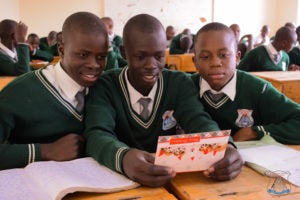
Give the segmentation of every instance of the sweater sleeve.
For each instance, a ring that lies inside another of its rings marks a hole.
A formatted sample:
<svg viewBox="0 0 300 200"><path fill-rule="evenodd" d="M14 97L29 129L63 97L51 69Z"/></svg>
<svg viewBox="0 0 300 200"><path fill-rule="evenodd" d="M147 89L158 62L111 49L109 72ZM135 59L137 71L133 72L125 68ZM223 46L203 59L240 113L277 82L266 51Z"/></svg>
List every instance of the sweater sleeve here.
<svg viewBox="0 0 300 200"><path fill-rule="evenodd" d="M10 58L7 56L3 54L1 54L0 61L0 75L16 76L27 72L30 71L30 60L29 49L27 45L25 44L18 44L17 47L17 54L18 58L17 62L15 62Z"/></svg>
<svg viewBox="0 0 300 200"><path fill-rule="evenodd" d="M115 121L116 111L113 106L109 96L111 92L109 88L111 88L109 82L107 85L104 80L99 80L90 90L88 99L86 105L86 109L85 128L84 135L87 139L86 148L86 152L87 156L91 156L100 163L104 165L113 170L123 173L122 168L122 163L123 157L129 148L126 144L118 140L114 132L116 122Z"/></svg>
<svg viewBox="0 0 300 200"><path fill-rule="evenodd" d="M266 135L270 135L278 141L278 142L286 144L300 144L300 135L299 131L300 127L300 105L291 100L277 90L269 83L267 83L265 88L262 92L261 98L259 100L260 117L263 122L261 125L254 126L253 128L258 134L257 140Z"/></svg>

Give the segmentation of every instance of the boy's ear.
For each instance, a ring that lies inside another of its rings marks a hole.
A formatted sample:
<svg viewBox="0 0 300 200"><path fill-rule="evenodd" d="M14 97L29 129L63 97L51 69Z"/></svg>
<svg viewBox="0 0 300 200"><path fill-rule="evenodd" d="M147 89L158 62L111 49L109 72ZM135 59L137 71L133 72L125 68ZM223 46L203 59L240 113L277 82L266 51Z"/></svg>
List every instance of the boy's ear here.
<svg viewBox="0 0 300 200"><path fill-rule="evenodd" d="M120 45L120 52L122 57L126 60L126 56L124 46L122 45Z"/></svg>
<svg viewBox="0 0 300 200"><path fill-rule="evenodd" d="M238 50L236 54L236 66L238 66L240 61L241 56L241 52Z"/></svg>

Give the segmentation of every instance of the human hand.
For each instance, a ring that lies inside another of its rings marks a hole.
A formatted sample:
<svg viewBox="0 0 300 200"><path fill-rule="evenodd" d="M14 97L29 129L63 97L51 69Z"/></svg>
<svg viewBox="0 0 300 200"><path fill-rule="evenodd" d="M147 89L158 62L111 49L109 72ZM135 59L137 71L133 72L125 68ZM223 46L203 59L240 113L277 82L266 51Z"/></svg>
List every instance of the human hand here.
<svg viewBox="0 0 300 200"><path fill-rule="evenodd" d="M242 128L234 134L233 139L235 141L242 141L255 140L257 137L257 132L255 131L250 127L244 127L246 128Z"/></svg>
<svg viewBox="0 0 300 200"><path fill-rule="evenodd" d="M59 139L52 143L46 144L41 144L41 156L42 160L43 160L66 161L71 160L78 158L82 155L83 151L84 143L85 142L84 138L80 135L72 133L69 134Z"/></svg>
<svg viewBox="0 0 300 200"><path fill-rule="evenodd" d="M149 186L152 187L159 187L164 185L170 181L176 174L175 171L171 168L163 166L154 165L154 158L150 153L143 151L135 149L131 149L124 155L122 165L123 163L123 169L126 175L131 179L143 185Z"/></svg>
<svg viewBox="0 0 300 200"><path fill-rule="evenodd" d="M24 23L20 21L17 25L16 28L15 34L15 38L18 44L19 43L24 43L26 42L26 38L28 27Z"/></svg>
<svg viewBox="0 0 300 200"><path fill-rule="evenodd" d="M300 71L300 66L299 66L295 64L291 64L288 69L288 71Z"/></svg>
<svg viewBox="0 0 300 200"><path fill-rule="evenodd" d="M230 144L228 144L225 154L223 159L219 161L209 168L207 170L203 171L203 173L206 177L211 178L218 181L223 181L230 180L236 177L241 172L243 164L243 161L238 151Z"/></svg>

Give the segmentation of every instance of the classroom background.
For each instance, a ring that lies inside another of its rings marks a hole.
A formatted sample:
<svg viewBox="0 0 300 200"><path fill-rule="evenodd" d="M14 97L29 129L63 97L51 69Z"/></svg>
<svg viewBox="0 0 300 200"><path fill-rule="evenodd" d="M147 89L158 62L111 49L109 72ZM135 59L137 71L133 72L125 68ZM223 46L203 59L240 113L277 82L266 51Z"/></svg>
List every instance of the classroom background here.
<svg viewBox="0 0 300 200"><path fill-rule="evenodd" d="M1 9L0 16L0 21L9 18L17 21L21 20L25 22L29 28L28 33L36 33L41 37L46 36L50 30L60 31L62 24L66 17L75 12L80 11L89 11L101 17L106 16L110 16L115 22L114 32L122 36L122 30L124 25L129 18L140 13L148 13L160 19L164 26L173 25L176 29L177 34L185 28L190 28L194 33L201 27L207 23L214 21L221 22L229 26L234 23L239 24L241 29L241 35L250 33L255 35L259 34L261 27L266 24L270 26L271 30L269 36L275 35L276 30L287 22L294 22L297 26L300 22L300 16L298 13L300 6L300 0L120 0L24 0L0 0Z"/></svg>

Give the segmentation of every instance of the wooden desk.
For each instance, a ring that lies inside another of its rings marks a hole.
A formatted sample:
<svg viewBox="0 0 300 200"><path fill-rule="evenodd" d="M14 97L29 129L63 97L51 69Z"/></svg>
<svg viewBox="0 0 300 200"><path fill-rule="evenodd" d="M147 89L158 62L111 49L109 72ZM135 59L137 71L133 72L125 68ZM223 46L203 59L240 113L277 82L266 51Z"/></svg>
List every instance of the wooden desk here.
<svg viewBox="0 0 300 200"><path fill-rule="evenodd" d="M175 178L171 182L170 186L170 190L181 200L215 200L219 199L234 200L267 200L272 199L289 200L300 199L300 188L293 185L291 185L291 193L287 195L278 197L279 196L271 196L267 191L268 185L272 183L274 179L261 175L248 167L244 166L242 171L239 176L232 180L224 182L217 182L210 179L206 178L199 172L177 174ZM300 151L300 145L294 147Z"/></svg>
<svg viewBox="0 0 300 200"><path fill-rule="evenodd" d="M67 195L63 200L114 200L152 200L156 199L165 200L176 200L176 198L165 189L162 187L158 188L140 187L139 188L123 191L115 193L106 194L92 193L76 193Z"/></svg>
<svg viewBox="0 0 300 200"><path fill-rule="evenodd" d="M273 86L288 97L298 103L300 103L300 71L273 71L271 72L252 72L250 73L254 75L264 79L272 83Z"/></svg>
<svg viewBox="0 0 300 200"><path fill-rule="evenodd" d="M16 78L16 76L0 76L0 90L1 90L10 82Z"/></svg>
<svg viewBox="0 0 300 200"><path fill-rule="evenodd" d="M186 72L195 72L197 71L194 63L192 59L193 59L194 54L192 53L188 53L190 54L178 54L174 55L174 54L168 56L167 60L168 64L168 67L171 69L178 70Z"/></svg>

